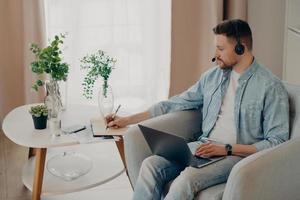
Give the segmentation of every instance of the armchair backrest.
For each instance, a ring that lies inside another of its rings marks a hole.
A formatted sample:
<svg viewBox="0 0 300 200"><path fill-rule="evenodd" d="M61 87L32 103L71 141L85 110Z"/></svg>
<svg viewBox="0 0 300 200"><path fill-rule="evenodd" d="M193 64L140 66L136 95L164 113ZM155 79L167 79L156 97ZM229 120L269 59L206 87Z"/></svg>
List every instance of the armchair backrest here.
<svg viewBox="0 0 300 200"><path fill-rule="evenodd" d="M290 115L290 139L292 139L300 136L300 85L295 85L287 83L284 83L284 85L288 93L289 97Z"/></svg>

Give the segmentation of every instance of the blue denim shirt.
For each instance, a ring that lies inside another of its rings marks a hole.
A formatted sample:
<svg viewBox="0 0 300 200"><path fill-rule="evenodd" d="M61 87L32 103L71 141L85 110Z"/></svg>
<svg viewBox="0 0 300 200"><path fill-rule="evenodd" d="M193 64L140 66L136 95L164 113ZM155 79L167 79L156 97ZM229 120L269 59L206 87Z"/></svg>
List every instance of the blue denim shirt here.
<svg viewBox="0 0 300 200"><path fill-rule="evenodd" d="M289 106L287 93L281 81L268 70L259 64L254 60L250 67L241 75L238 81L238 85L235 96L234 113L237 137L236 144L253 144L258 151L277 145L289 139ZM197 109L202 109L202 136L208 137L214 126L217 120L221 105L229 83L230 77L231 69L221 69L218 67L214 67L202 75L199 81L187 90L179 95L171 97L169 100L159 102L150 107L149 111L152 117L171 112L184 110Z"/></svg>

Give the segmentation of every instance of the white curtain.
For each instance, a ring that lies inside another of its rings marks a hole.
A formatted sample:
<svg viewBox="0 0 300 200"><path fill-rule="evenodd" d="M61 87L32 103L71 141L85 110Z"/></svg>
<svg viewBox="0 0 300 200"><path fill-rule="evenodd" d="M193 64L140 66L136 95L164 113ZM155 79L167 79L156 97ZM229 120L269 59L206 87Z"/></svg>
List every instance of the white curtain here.
<svg viewBox="0 0 300 200"><path fill-rule="evenodd" d="M84 73L80 68L80 60L84 55L92 53L99 49L106 51L107 53L117 59L116 67L112 72L109 82L112 86L115 99L115 106L120 103L125 111L130 113L144 110L154 103L168 98L170 78L170 60L171 38L171 0L45 0L46 22L47 39L53 38L54 34L67 33L63 49L64 60L70 64L70 72L67 83L63 89L68 104L97 104L98 91L102 84L100 80L94 89L94 96L92 100L86 100L82 95L83 89L82 85Z"/></svg>

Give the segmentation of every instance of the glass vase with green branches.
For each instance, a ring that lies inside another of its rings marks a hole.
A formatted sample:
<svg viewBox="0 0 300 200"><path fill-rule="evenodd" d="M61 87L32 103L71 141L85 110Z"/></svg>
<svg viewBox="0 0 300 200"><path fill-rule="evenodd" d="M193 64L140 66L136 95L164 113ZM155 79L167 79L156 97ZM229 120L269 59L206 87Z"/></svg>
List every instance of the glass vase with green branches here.
<svg viewBox="0 0 300 200"><path fill-rule="evenodd" d="M49 111L49 119L58 119L62 106L61 96L60 93L58 81L66 81L68 76L69 68L69 64L62 61L62 52L59 45L63 44L63 39L65 38L65 34L61 34L59 35L55 35L53 40L51 41L49 45L43 48L40 47L36 44L31 44L30 49L35 56L35 60L31 64L31 68L32 72L37 74L38 78L32 86L32 88L37 92L39 87L46 85L45 90L46 88L46 96L44 100L45 104L46 104ZM47 75L46 81L40 78L42 75Z"/></svg>
<svg viewBox="0 0 300 200"><path fill-rule="evenodd" d="M81 60L81 69L86 70L88 70L87 71L86 75L82 84L83 86L83 96L87 98L87 99L91 99L92 98L94 85L96 81L99 77L103 77L103 86L102 84L103 92L103 96L107 98L108 80L109 78L111 73L114 68L116 61L117 60L111 57L112 56L107 55L107 53L101 50L99 50L94 53L89 55L84 56Z"/></svg>
<svg viewBox="0 0 300 200"><path fill-rule="evenodd" d="M59 45L64 43L63 42L64 37L65 39L65 34L61 34L59 35L55 35L54 40L50 42L50 45L49 45L44 48L39 47L38 45L33 43L30 48L31 52L35 55L35 59L31 64L31 68L32 72L37 74L38 75L48 74L50 80L57 81L66 81L67 79L68 74L69 70L69 64L66 63L62 61L62 57L61 56L62 52ZM35 81L31 88L37 91L39 87L44 85L46 81L39 79Z"/></svg>

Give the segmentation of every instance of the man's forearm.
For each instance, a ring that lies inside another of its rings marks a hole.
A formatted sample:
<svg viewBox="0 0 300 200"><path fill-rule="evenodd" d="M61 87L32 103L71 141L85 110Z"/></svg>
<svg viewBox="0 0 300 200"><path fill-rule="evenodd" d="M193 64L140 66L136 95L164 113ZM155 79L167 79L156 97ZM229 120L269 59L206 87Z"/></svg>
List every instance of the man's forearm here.
<svg viewBox="0 0 300 200"><path fill-rule="evenodd" d="M232 145L232 154L235 155L246 157L247 156L257 152L257 150L255 146L253 145L245 145L239 144L236 144Z"/></svg>
<svg viewBox="0 0 300 200"><path fill-rule="evenodd" d="M128 124L133 124L138 123L140 122L148 119L151 118L150 112L149 111L145 111L145 112L138 113L130 116L128 116Z"/></svg>

